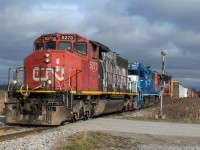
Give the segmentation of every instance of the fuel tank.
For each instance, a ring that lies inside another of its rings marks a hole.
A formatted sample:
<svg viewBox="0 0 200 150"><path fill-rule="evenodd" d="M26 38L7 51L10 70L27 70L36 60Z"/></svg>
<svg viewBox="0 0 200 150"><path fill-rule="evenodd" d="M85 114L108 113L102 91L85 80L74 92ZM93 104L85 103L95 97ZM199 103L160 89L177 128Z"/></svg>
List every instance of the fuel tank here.
<svg viewBox="0 0 200 150"><path fill-rule="evenodd" d="M114 112L118 112L122 110L124 106L124 100L122 99L106 99L104 100L99 100L99 101L96 106L95 108L94 115L92 116L96 116L100 115Z"/></svg>

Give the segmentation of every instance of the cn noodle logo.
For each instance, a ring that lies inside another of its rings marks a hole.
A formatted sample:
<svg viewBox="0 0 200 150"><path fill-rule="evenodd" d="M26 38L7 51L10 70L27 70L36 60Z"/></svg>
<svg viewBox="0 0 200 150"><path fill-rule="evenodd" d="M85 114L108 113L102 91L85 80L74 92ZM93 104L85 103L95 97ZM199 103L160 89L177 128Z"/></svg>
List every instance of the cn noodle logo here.
<svg viewBox="0 0 200 150"><path fill-rule="evenodd" d="M36 81L47 81L50 77L50 75L54 75L53 76L55 75L55 78L60 81L64 80L64 68L60 69L55 69L55 72L53 68L42 68L36 67L34 68L33 69L33 80Z"/></svg>

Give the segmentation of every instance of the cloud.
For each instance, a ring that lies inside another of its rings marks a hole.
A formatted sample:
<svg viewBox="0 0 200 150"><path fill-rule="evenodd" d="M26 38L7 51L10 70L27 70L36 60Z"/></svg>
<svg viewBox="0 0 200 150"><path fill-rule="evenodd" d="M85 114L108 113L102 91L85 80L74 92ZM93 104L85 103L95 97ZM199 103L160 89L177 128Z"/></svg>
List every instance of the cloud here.
<svg viewBox="0 0 200 150"><path fill-rule="evenodd" d="M198 15L200 14L199 1L195 0L184 0L180 2L177 0L165 0L161 1L153 0L149 1L139 0L108 0L100 1L88 0L82 1L78 0L70 1L60 0L56 1L50 0L47 2L43 0L39 1L31 1L22 0L19 2L15 0L6 1L2 0L0 8L0 18L2 23L0 25L1 34L0 39L0 50L4 52L0 55L0 60L8 63L4 65L0 64L1 69L23 64L23 58L32 52L33 42L36 38L45 33L64 32L77 33L91 40L97 41L101 42L132 62L137 61L142 63L147 66L150 66L157 71L161 70L161 52L164 48L167 52L167 64L166 68L168 72L185 84L200 88L192 82L199 76L199 67L198 63L200 54L199 50L200 32Z"/></svg>
<svg viewBox="0 0 200 150"><path fill-rule="evenodd" d="M195 23L199 23L199 20L195 18L198 16L200 10L199 9L200 2L198 0L194 0L188 1L190 0L184 0L180 2L179 0L165 0L161 1L153 0L149 1L141 0L128 0L129 5L127 5L127 11L129 15L139 15L143 16L147 19L152 22L169 22L177 25L182 28L193 30L199 30L199 26ZM131 3L133 4L131 6L130 2Z"/></svg>

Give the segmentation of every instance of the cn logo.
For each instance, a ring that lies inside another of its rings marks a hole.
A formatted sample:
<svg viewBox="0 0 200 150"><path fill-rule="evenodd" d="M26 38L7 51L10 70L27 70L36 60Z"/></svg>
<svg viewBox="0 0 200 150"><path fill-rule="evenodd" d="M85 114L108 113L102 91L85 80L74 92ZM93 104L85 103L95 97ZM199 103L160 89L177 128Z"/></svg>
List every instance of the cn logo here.
<svg viewBox="0 0 200 150"><path fill-rule="evenodd" d="M64 69L63 67L60 71L56 70L55 72L53 68L42 68L36 67L34 68L33 69L33 80L36 81L47 81L49 78L51 73L54 77L55 74L55 78L60 81L64 80Z"/></svg>

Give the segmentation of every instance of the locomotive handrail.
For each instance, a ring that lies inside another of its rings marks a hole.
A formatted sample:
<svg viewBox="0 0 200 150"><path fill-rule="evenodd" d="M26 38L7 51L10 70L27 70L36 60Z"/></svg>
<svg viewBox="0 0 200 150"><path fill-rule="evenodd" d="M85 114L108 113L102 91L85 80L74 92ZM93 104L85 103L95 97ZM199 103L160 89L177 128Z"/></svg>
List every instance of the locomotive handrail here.
<svg viewBox="0 0 200 150"><path fill-rule="evenodd" d="M22 86L20 88L20 93L25 97L29 96L28 95L28 84L22 84ZM24 94L22 90L25 85L26 85L25 93Z"/></svg>
<svg viewBox="0 0 200 150"><path fill-rule="evenodd" d="M40 85L36 87L31 90L36 90L42 87L42 85Z"/></svg>
<svg viewBox="0 0 200 150"><path fill-rule="evenodd" d="M81 71L83 70L79 70L74 68L70 68L69 71L69 85L70 91L72 91L71 82L71 78L70 71L75 70L76 72L75 77L76 75L76 92L77 90L77 79L78 81L77 75L79 72L83 72ZM76 71L80 71L78 72Z"/></svg>
<svg viewBox="0 0 200 150"><path fill-rule="evenodd" d="M18 68L14 67L13 68L9 68L8 73L8 84L7 91L11 90L10 89L11 82L9 81L11 80L10 75L11 70L14 69L12 70L16 72L16 77L15 78L16 82L16 86L18 86L18 75L19 71L24 71L19 69L24 69L24 67L16 67Z"/></svg>

